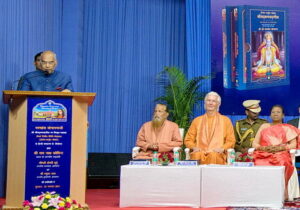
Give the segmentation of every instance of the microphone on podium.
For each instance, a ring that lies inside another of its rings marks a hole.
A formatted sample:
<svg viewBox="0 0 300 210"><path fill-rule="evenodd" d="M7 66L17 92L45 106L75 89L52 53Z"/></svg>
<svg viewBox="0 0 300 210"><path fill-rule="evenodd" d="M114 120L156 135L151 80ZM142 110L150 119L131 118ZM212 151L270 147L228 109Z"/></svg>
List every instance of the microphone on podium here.
<svg viewBox="0 0 300 210"><path fill-rule="evenodd" d="M23 78L25 77L23 75L20 79L12 81L11 86L11 90L19 90L19 89L22 85L25 79L27 79L25 80L30 79L38 77L42 77L43 75L43 74L38 74L40 75L35 75L27 78ZM49 75L53 73L55 71L43 71L44 74L45 75ZM15 88L15 84L18 83L17 88Z"/></svg>
<svg viewBox="0 0 300 210"><path fill-rule="evenodd" d="M15 88L15 86L18 82L19 84L19 80L20 81L23 79L20 79L12 81L10 86L10 90L17 90L17 88Z"/></svg>

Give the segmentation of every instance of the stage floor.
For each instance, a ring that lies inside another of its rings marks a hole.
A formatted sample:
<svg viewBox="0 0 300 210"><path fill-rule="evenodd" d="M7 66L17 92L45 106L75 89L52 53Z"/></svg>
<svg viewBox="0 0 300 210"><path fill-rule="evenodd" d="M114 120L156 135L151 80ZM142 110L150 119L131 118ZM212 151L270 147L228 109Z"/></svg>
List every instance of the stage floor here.
<svg viewBox="0 0 300 210"><path fill-rule="evenodd" d="M133 208L119 208L119 200L120 190L118 189L88 189L86 195L86 202L89 206L91 210L100 210L121 209L138 210L153 209L157 210L162 209L167 209L186 210L190 210L194 208L179 208L181 207L176 208L172 207L173 208L137 208L139 207ZM5 199L4 198L0 198L0 206L1 206L5 203ZM227 208L209 208L210 210L215 209L220 210L224 210Z"/></svg>
<svg viewBox="0 0 300 210"><path fill-rule="evenodd" d="M177 208L171 207L167 208L141 208L143 207L137 208L139 207L131 208L119 208L119 193L120 195L119 189L88 189L86 195L86 201L89 206L91 210L103 210L118 209L139 210L153 209L158 210L168 209L183 210L190 210L194 208L175 207ZM285 207L282 209L300 209L300 201L295 201L297 202L293 202L285 203ZM252 209L250 210L256 209L255 207L249 208L230 208L226 207L228 208L206 208L209 210L214 210L212 209L221 210L228 210L232 209L239 210ZM5 199L4 198L0 198L0 208L5 203ZM256 208L261 210L267 208ZM196 208L199 209L207 209L205 208ZM288 207L293 207L291 208Z"/></svg>

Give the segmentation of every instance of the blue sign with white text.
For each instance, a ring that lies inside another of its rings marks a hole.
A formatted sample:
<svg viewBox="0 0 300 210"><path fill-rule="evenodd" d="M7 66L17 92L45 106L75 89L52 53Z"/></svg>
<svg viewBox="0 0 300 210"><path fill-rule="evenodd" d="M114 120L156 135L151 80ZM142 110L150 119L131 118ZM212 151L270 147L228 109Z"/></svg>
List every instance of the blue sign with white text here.
<svg viewBox="0 0 300 210"><path fill-rule="evenodd" d="M43 192L50 192L54 191L64 197L70 196L70 176L71 154L71 147L72 103L72 99L69 97L28 97L27 124L27 135L26 158L26 169L25 192L25 199L30 200L32 196L40 195Z"/></svg>

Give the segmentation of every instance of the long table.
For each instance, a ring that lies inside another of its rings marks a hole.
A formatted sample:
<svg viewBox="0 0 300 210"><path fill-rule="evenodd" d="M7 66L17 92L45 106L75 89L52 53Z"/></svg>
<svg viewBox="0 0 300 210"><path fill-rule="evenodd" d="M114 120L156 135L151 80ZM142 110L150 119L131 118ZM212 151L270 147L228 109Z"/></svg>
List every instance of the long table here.
<svg viewBox="0 0 300 210"><path fill-rule="evenodd" d="M278 208L283 207L284 195L284 166L268 166L240 167L213 165L189 166L139 166L123 165L121 169L120 198L120 207L172 207L176 206L195 207L225 207L230 206L234 207L241 206L248 206Z"/></svg>
<svg viewBox="0 0 300 210"><path fill-rule="evenodd" d="M132 166L126 165L121 167L120 197L120 207L129 207L134 206L149 207L179 206L200 207L201 173L200 167L195 167L185 166L180 167L170 166Z"/></svg>
<svg viewBox="0 0 300 210"><path fill-rule="evenodd" d="M201 167L202 180L201 185L201 207L224 207L231 206L236 207L240 206L247 207L263 207L278 208L282 207L284 200L284 186L285 182L284 177L284 167L282 166L277 167L273 166L238 167L218 166Z"/></svg>

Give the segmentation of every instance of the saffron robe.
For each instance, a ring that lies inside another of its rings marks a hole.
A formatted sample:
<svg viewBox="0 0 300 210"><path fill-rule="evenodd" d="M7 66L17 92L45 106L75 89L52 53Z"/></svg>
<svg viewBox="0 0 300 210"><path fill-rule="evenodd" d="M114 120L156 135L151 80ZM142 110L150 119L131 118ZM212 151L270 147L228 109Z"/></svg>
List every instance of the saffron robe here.
<svg viewBox="0 0 300 210"><path fill-rule="evenodd" d="M177 124L173 122L166 120L165 120L162 126L155 131L152 125L151 121L144 123L138 133L137 137L136 146L142 147L141 148L141 150L135 159L151 159L152 157L152 153L153 151L148 149L149 146L156 143L158 144L158 153L164 152L168 152L172 151L174 147L178 147L182 146L182 139L179 132L179 128Z"/></svg>
<svg viewBox="0 0 300 210"><path fill-rule="evenodd" d="M271 125L270 122L262 125L258 131L252 146L258 147L259 146L285 146L291 141L295 139L299 136L299 131L291 125L285 124L281 124ZM255 150L253 157L254 157L254 161L255 165L268 165L281 166L285 166L285 183L287 184L290 178L293 173L294 168L289 151L283 151L271 153L270 152Z"/></svg>
<svg viewBox="0 0 300 210"><path fill-rule="evenodd" d="M229 118L216 112L215 116L211 117L205 114L194 119L186 135L184 143L186 147L191 149L195 147L199 148L200 151L191 153L191 159L196 160L200 160L201 164L226 164L227 157L226 156L226 150L230 148L234 148L235 142L235 138L233 126ZM225 152L221 153L212 151L217 148L223 148Z"/></svg>

